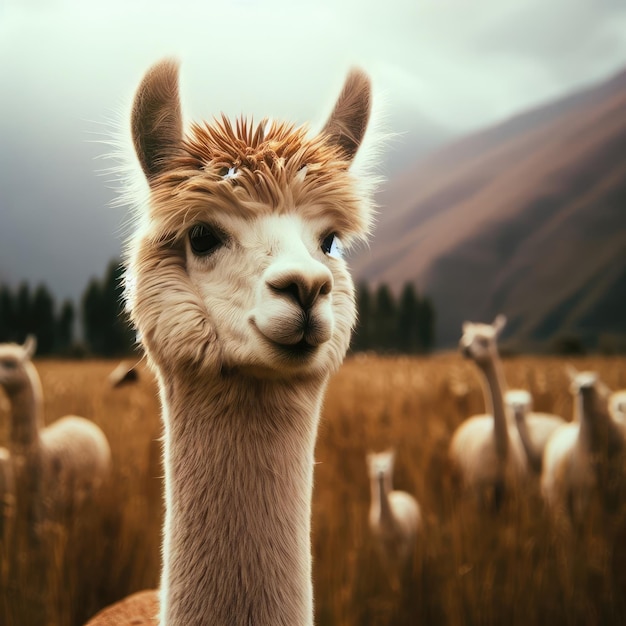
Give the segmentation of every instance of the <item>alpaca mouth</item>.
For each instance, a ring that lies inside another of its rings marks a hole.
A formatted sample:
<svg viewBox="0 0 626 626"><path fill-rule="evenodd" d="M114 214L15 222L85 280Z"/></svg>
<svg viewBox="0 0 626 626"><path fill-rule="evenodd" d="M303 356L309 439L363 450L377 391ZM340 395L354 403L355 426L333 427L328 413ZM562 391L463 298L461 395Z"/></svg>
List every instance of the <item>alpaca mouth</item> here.
<svg viewBox="0 0 626 626"><path fill-rule="evenodd" d="M309 344L305 339L303 339L295 344L283 344L271 342L274 347L283 355L292 359L302 359L310 356L318 350L318 346Z"/></svg>
<svg viewBox="0 0 626 626"><path fill-rule="evenodd" d="M262 341L267 346L276 354L283 358L294 360L303 360L313 355L319 349L319 345L312 344L304 337L295 343L285 343L269 338L257 325L253 319L251 319L251 324Z"/></svg>

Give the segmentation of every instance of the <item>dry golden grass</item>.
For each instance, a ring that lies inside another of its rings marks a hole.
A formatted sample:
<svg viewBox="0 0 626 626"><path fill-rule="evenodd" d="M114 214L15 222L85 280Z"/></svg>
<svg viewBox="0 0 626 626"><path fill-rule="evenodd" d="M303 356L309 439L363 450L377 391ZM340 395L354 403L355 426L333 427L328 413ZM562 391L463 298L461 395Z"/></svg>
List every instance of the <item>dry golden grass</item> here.
<svg viewBox="0 0 626 626"><path fill-rule="evenodd" d="M573 556L565 561L560 539L551 531L535 485L497 514L480 513L453 490L446 454L451 431L467 416L483 411L482 391L474 367L455 354L418 358L350 357L330 384L317 448L313 510L313 544L317 626L431 625L626 624L626 539L611 549L592 528L577 542ZM44 604L50 606L45 625L78 626L97 609L133 591L158 585L162 512L159 404L153 379L147 370L141 369L139 383L116 389L110 388L106 377L116 364L110 361L70 362L41 360L36 363L43 381L47 422L69 413L90 417L106 432L112 447L116 471L102 507L94 509L92 519L71 520L48 531L48 540L53 544L45 557L28 555L47 582L46 598L34 597L32 581L14 580L0 567L0 623L10 626L40 626L32 620ZM369 493L364 454L390 446L397 448L395 485L418 496L425 516L425 538L419 545L402 594L394 594L380 566L366 527ZM525 387L535 395L535 408L571 416L572 408L562 359L522 357L504 361L510 387ZM591 357L569 361L581 369L596 369L610 387L626 387L626 359ZM7 441L7 405L0 395L0 446Z"/></svg>

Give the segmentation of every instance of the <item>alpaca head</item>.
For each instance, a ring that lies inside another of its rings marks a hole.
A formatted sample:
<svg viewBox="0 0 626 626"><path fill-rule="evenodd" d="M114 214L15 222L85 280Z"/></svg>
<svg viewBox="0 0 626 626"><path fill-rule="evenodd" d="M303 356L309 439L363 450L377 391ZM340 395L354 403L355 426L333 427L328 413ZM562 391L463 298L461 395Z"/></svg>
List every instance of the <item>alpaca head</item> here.
<svg viewBox="0 0 626 626"><path fill-rule="evenodd" d="M30 334L23 345L16 344L12 343L0 344L0 386L4 388L7 394L10 396L31 385L31 370L33 367L31 361L36 349L36 339Z"/></svg>
<svg viewBox="0 0 626 626"><path fill-rule="evenodd" d="M498 351L497 346L497 339L506 323L506 317L501 314L497 316L492 324L487 324L468 322L463 322L463 334L459 342L459 348L464 357L472 359L479 365L483 365L487 363L497 356Z"/></svg>
<svg viewBox="0 0 626 626"><path fill-rule="evenodd" d="M165 370L216 369L224 373L237 371L259 377L324 375L338 367L348 347L355 316L354 287L341 253L344 248L368 234L372 217L370 194L360 185L349 169L366 129L370 108L370 85L366 74L352 71L324 128L317 136L285 123L253 123L241 118L233 124L224 117L210 124L192 125L188 136L183 134L178 91L177 65L163 61L147 73L137 92L132 115L132 132L136 153L149 184L150 202L140 216L140 226L130 246L127 288L129 311L152 361Z"/></svg>
<svg viewBox="0 0 626 626"><path fill-rule="evenodd" d="M611 391L599 377L598 373L593 371L578 371L571 366L567 368L567 372L570 379L570 391L575 397L579 397L582 404L583 413L588 419L592 419L598 416L608 417L609 413L608 406Z"/></svg>
<svg viewBox="0 0 626 626"><path fill-rule="evenodd" d="M609 402L610 406L611 413L615 419L622 422L626 422L626 390L621 390L615 392L611 394Z"/></svg>
<svg viewBox="0 0 626 626"><path fill-rule="evenodd" d="M518 421L522 420L527 413L531 411L532 407L532 396L528 391L521 389L513 389L505 391L505 404L508 410L515 418Z"/></svg>
<svg viewBox="0 0 626 626"><path fill-rule="evenodd" d="M368 453L366 458L369 472L370 478L377 479L383 476L389 478L392 476L395 458L395 450L391 449L385 451Z"/></svg>

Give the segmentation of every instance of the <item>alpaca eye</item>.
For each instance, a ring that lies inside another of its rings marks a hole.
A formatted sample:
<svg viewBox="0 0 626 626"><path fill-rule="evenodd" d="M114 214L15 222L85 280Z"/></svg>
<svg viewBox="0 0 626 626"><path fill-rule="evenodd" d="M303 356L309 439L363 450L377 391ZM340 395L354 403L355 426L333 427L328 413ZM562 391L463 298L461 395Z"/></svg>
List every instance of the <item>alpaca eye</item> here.
<svg viewBox="0 0 626 626"><path fill-rule="evenodd" d="M323 252L331 257L340 259L343 258L343 248L339 239L335 233L331 233L323 239L321 247Z"/></svg>
<svg viewBox="0 0 626 626"><path fill-rule="evenodd" d="M189 232L189 240L193 253L199 256L205 256L213 252L223 244L222 239L210 228L204 224L198 224L191 228Z"/></svg>

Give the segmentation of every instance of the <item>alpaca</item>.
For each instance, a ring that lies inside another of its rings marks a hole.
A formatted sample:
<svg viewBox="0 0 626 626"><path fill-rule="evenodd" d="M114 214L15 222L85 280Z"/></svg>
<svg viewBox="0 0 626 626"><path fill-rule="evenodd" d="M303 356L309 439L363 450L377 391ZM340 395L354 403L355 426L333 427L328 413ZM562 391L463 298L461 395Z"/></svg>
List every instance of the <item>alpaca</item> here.
<svg viewBox="0 0 626 626"><path fill-rule="evenodd" d="M117 388L135 383L139 380L139 374L137 366L139 364L131 364L126 361L122 361L112 370L108 377L108 382L112 388Z"/></svg>
<svg viewBox="0 0 626 626"><path fill-rule="evenodd" d="M12 461L9 450L0 446L0 539L1 553L5 553L9 544L12 540L15 511L15 481Z"/></svg>
<svg viewBox="0 0 626 626"><path fill-rule="evenodd" d="M15 466L21 468L28 467L29 476L23 476L36 491L44 513L54 514L81 503L103 484L110 470L111 456L109 445L105 436L97 426L84 418L73 416L63 417L47 427L43 428L43 398L41 384L37 371L31 361L36 347L36 340L31 335L22 346L15 344L0 344L0 383L9 398L11 409L10 446L11 453ZM20 499L28 498L20 489Z"/></svg>
<svg viewBox="0 0 626 626"><path fill-rule="evenodd" d="M135 96L131 125L135 149L150 189L150 200L130 244L127 264L129 313L142 338L149 365L156 373L163 407L166 516L163 535L163 560L160 592L142 592L101 612L89 625L145 623L173 626L313 626L310 526L314 449L322 401L330 374L338 369L346 353L356 316L353 283L342 256L342 247L367 236L372 218L372 184L358 180L349 168L364 136L370 112L370 78L353 69L323 130L314 136L289 124L261 122L256 128L243 118L233 124L224 116L212 124L194 125L184 138L178 91L178 64L165 60L148 71Z"/></svg>
<svg viewBox="0 0 626 626"><path fill-rule="evenodd" d="M508 415L513 415L527 458L530 469L537 475L540 475L542 470L543 454L548 441L552 435L558 428L566 423L564 419L556 415L532 412L532 396L528 391L519 389L505 391L505 403Z"/></svg>
<svg viewBox="0 0 626 626"><path fill-rule="evenodd" d="M392 449L384 452L367 454L367 459L371 488L371 504L369 514L369 523L370 529L377 542L380 553L392 576L392 583L398 584L400 575L405 569L411 558L418 533L422 531L422 518L419 504L413 496L406 492L392 489L395 453Z"/></svg>
<svg viewBox="0 0 626 626"><path fill-rule="evenodd" d="M44 429L43 422L43 395L38 373L31 360L36 348L36 340L30 335L23 345L13 344L0 344L0 384L4 389L9 399L11 409L10 442L10 455L13 462L19 500L25 503L24 511L28 511L28 519L35 523L70 510L86 501L100 488L107 478L111 467L111 452L106 436L95 424L81 417L65 416Z"/></svg>
<svg viewBox="0 0 626 626"><path fill-rule="evenodd" d="M594 501L599 503L602 511L612 511L621 501L620 493L626 470L624 455L626 448L623 430L611 417L608 406L608 391L595 372L571 373L571 391L580 401L580 421L568 423L558 429L549 440L544 453L541 487L544 499L556 522L569 521L573 527L582 527L587 520L590 508Z"/></svg>
<svg viewBox="0 0 626 626"><path fill-rule="evenodd" d="M609 409L612 416L615 421L624 426L626 426L626 390L622 389L612 393L609 399Z"/></svg>
<svg viewBox="0 0 626 626"><path fill-rule="evenodd" d="M0 385L6 393L10 406L9 455L13 473L15 508L12 523L13 540L9 545L7 558L12 579L22 582L16 600L26 607L29 623L49 623L52 603L64 592L65 581L51 574L53 563L57 568L66 556L55 552L57 532L61 527L67 532L100 494L111 470L111 454L107 438L96 425L82 417L66 416L44 428L43 419L43 397L40 378L31 360L37 344L32 336L23 344L0 344ZM28 579L28 588L23 586Z"/></svg>
<svg viewBox="0 0 626 626"><path fill-rule="evenodd" d="M449 450L451 462L459 474L463 485L484 504L491 500L495 508L499 508L506 491L525 479L528 470L525 452L516 429L506 418L503 398L505 383L497 347L497 338L507 320L500 314L491 325L465 322L463 326L463 335L459 344L462 354L476 363L482 375L487 413L468 418L455 431L452 437Z"/></svg>

